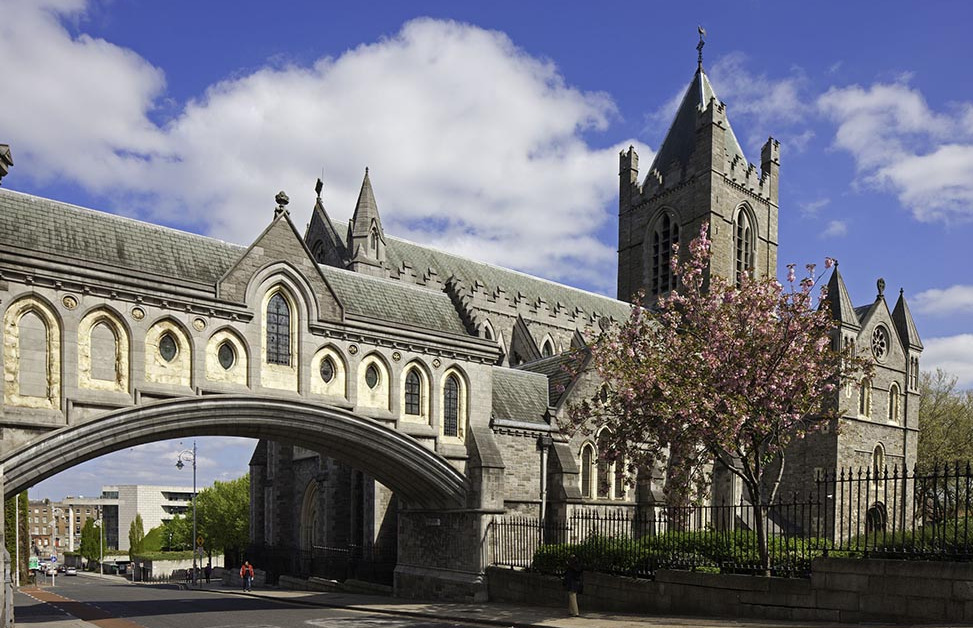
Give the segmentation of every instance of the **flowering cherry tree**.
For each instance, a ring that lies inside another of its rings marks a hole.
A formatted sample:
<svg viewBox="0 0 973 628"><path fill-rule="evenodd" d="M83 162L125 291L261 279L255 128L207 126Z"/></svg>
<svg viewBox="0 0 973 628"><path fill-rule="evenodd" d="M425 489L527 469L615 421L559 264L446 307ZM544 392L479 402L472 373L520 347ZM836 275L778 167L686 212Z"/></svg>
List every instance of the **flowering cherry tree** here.
<svg viewBox="0 0 973 628"><path fill-rule="evenodd" d="M590 347L591 363L605 383L599 393L572 407L569 414L575 426L586 430L608 428L600 433L601 457L635 472L661 466L666 469L667 503L680 506L704 491L713 465L723 465L742 480L755 511L754 523L765 569L770 567L765 525L768 505L776 498L788 444L818 429L839 413L835 391L842 378L867 368L865 362L832 348L833 321L821 290L817 299L813 293L816 281L814 264L806 266L807 274L798 281L793 264L789 268L787 288L772 278L739 277L737 282L709 274L710 244L705 223L685 255L673 254L672 268L678 279L678 289L659 300L654 310L633 306L629 320L606 329Z"/></svg>

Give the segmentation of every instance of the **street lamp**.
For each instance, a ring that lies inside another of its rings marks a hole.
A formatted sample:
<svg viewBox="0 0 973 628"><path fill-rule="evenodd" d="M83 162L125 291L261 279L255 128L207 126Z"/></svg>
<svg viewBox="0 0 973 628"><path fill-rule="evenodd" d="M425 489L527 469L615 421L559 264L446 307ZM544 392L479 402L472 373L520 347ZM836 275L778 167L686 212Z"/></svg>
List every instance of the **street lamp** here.
<svg viewBox="0 0 973 628"><path fill-rule="evenodd" d="M185 466L183 460L191 460L193 469L193 488L192 499L193 521L193 530L191 544L193 553L192 582L194 587L197 583L197 562L196 543L197 533L196 510L196 470L197 452L196 443L194 440L192 450L184 450L178 453L176 467L180 470Z"/></svg>
<svg viewBox="0 0 973 628"><path fill-rule="evenodd" d="M103 571L103 528L102 530L103 521L100 517L99 519L95 520L93 525L97 526L99 535L99 546L100 552L99 569L100 575L104 576Z"/></svg>

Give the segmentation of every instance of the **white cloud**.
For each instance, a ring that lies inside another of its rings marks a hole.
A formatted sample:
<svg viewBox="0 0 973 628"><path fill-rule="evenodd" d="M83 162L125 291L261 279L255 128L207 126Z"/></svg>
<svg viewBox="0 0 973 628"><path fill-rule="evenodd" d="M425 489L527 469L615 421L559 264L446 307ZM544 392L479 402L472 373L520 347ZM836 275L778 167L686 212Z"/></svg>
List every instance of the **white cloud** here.
<svg viewBox="0 0 973 628"><path fill-rule="evenodd" d="M915 307L918 312L936 315L947 315L959 313L973 313L973 285L954 285L945 289L932 289L921 292L914 297Z"/></svg>
<svg viewBox="0 0 973 628"><path fill-rule="evenodd" d="M181 108L162 126L149 117L166 100L164 73L132 51L85 35L73 37L61 21L76 18L86 5L80 1L41 5L25 0L0 0L0 59L0 80L5 87L0 130L17 153L17 177L66 178L104 196L119 210L150 219L183 225L235 242L247 243L271 220L274 194L282 188L290 194L296 223L309 216L314 178L324 169L326 206L335 218L348 218L353 209L364 166L371 166L372 180L387 230L447 249L564 281L594 281L593 288L612 290L615 249L599 241L595 233L611 219L618 150L630 142L595 150L582 139L582 132L604 129L616 111L608 96L567 86L552 63L529 56L503 34L459 23L422 19L410 21L395 35L307 65L270 66L224 80ZM637 144L642 159L651 159L651 150Z"/></svg>
<svg viewBox="0 0 973 628"><path fill-rule="evenodd" d="M830 204L831 200L830 198L825 197L816 200L803 202L798 205L799 210L804 217L812 217L817 215L819 211Z"/></svg>
<svg viewBox="0 0 973 628"><path fill-rule="evenodd" d="M856 85L842 88L833 87L817 100L818 109L838 125L833 145L852 154L865 183L893 190L919 221L973 219L973 114L969 103L957 108L953 114L938 113L929 107L920 91L903 82L888 84L875 84L867 88Z"/></svg>
<svg viewBox="0 0 973 628"><path fill-rule="evenodd" d="M832 220L827 225L821 234L821 238L832 238L847 236L847 225L844 221Z"/></svg>
<svg viewBox="0 0 973 628"><path fill-rule="evenodd" d="M928 339L923 341L924 347L922 363L922 368L927 371L932 371L939 368L957 377L959 388L973 388L973 334L967 333L954 336Z"/></svg>

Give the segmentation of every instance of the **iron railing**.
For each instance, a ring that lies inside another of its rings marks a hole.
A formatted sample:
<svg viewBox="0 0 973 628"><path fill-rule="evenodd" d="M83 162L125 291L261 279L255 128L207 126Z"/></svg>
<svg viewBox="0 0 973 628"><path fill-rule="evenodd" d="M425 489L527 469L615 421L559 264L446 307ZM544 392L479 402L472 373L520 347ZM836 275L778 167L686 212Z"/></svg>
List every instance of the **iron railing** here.
<svg viewBox="0 0 973 628"><path fill-rule="evenodd" d="M973 560L973 528L969 521L973 476L970 465L952 464L921 472L901 472L898 468L843 470L819 475L810 493L764 506L760 513L747 499L701 506L674 507L662 505L637 509L592 502L564 518L542 522L532 517L502 516L492 522L492 562L497 565L559 573L571 553L578 555L587 569L650 578L660 568L803 576L809 573L812 559L821 556L871 556L934 560ZM757 522L762 522L767 564L758 539Z"/></svg>

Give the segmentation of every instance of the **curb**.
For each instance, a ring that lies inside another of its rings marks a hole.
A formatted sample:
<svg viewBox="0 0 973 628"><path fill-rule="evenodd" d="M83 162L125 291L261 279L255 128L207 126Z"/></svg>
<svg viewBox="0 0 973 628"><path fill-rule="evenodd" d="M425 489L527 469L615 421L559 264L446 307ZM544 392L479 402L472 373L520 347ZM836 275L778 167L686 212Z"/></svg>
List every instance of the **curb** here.
<svg viewBox="0 0 973 628"><path fill-rule="evenodd" d="M398 610L369 606L358 606L345 604L321 602L296 599L287 599L276 597L272 595L261 595L259 591L246 592L233 590L211 589L204 589L208 591L239 596L258 597L283 603L307 607L345 609L394 616L436 619L442 621L454 621L469 624L475 624L493 626L503 626L509 628L547 628L540 624L510 620L499 620L488 618L472 617L464 615L446 614L415 611Z"/></svg>

